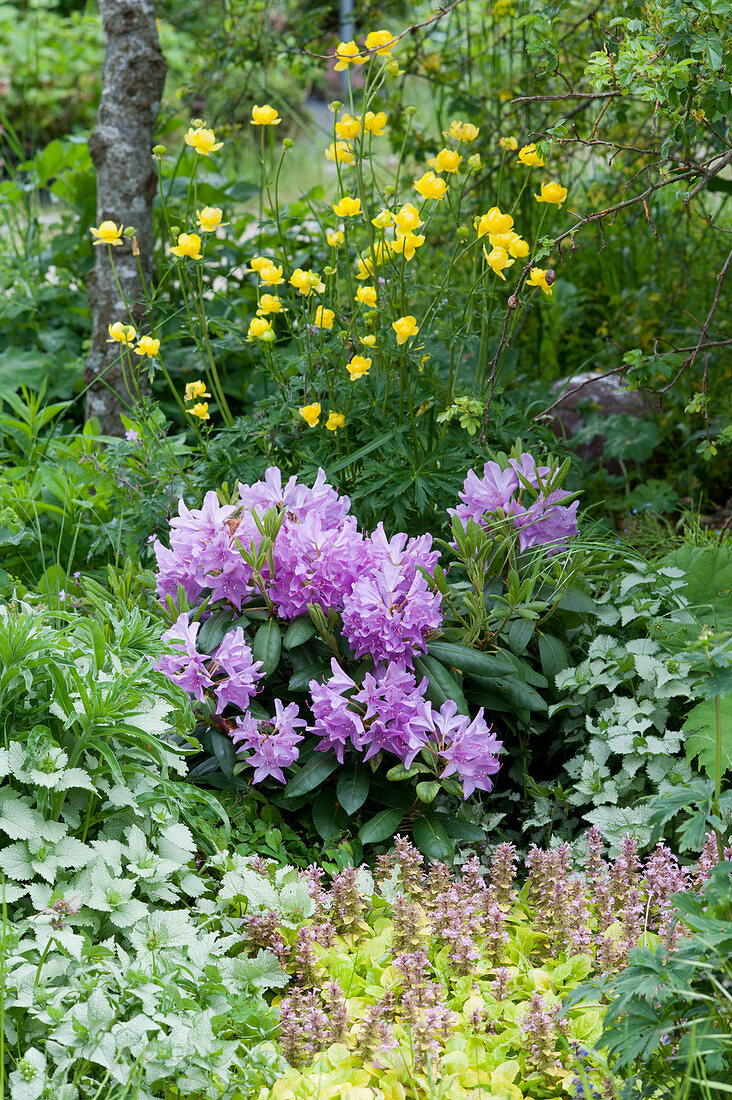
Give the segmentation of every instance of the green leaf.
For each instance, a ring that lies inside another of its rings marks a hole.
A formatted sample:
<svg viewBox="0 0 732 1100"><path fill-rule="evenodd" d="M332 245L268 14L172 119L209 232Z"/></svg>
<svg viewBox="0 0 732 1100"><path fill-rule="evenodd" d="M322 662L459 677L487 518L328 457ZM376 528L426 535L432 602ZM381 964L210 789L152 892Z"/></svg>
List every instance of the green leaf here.
<svg viewBox="0 0 732 1100"><path fill-rule="evenodd" d="M450 667L454 667L467 674L488 677L494 677L505 676L513 671L513 665L504 657L487 653L454 643L442 642L435 642L428 645L428 654Z"/></svg>
<svg viewBox="0 0 732 1100"><path fill-rule="evenodd" d="M567 669L571 663L568 650L561 640L552 635L540 634L538 641L540 659L543 673L551 683L557 672Z"/></svg>
<svg viewBox="0 0 732 1100"><path fill-rule="evenodd" d="M233 777L233 769L237 759L236 749L230 738L217 730L211 729L210 736L212 748L220 769L223 774L229 778Z"/></svg>
<svg viewBox="0 0 732 1100"><path fill-rule="evenodd" d="M313 803L312 812L313 823L324 842L328 843L348 829L348 819L343 809L337 804L334 792L330 790L325 790L320 792Z"/></svg>
<svg viewBox="0 0 732 1100"><path fill-rule="evenodd" d="M211 654L220 645L232 622L235 617L235 611L221 611L216 613L200 626L196 639L196 647L199 653Z"/></svg>
<svg viewBox="0 0 732 1100"><path fill-rule="evenodd" d="M326 753L318 753L309 760L294 776L287 784L286 794L287 798L296 798L307 793L317 787L334 772L339 765L334 755Z"/></svg>
<svg viewBox="0 0 732 1100"><path fill-rule="evenodd" d="M683 570L686 575L684 594L691 605L691 609L700 621L712 623L717 630L732 630L732 546L713 544L704 546L683 545L663 558L663 563Z"/></svg>
<svg viewBox="0 0 732 1100"><path fill-rule="evenodd" d="M320 663L308 665L294 673L289 682L288 689L293 692L304 692L308 690L310 682L314 679L319 679L328 673L329 669L324 665Z"/></svg>
<svg viewBox="0 0 732 1100"><path fill-rule="evenodd" d="M416 846L427 858L442 860L451 858L453 854L453 847L443 826L433 815L424 815L415 822L412 832L413 839Z"/></svg>
<svg viewBox="0 0 732 1100"><path fill-rule="evenodd" d="M347 762L338 779L336 791L338 801L346 813L350 816L363 805L368 795L370 780L370 772L357 759Z"/></svg>
<svg viewBox="0 0 732 1100"><path fill-rule="evenodd" d="M284 637L283 642L284 647L289 650L302 645L312 637L316 632L316 628L309 615L303 615L295 619L290 625Z"/></svg>
<svg viewBox="0 0 732 1100"><path fill-rule="evenodd" d="M414 658L415 671L418 677L426 677L428 682L426 697L438 710L446 700L451 699L457 704L458 713L466 715L470 712L462 689L449 671L436 658L427 655Z"/></svg>
<svg viewBox="0 0 732 1100"><path fill-rule="evenodd" d="M404 818L404 811L397 809L387 809L377 814L363 825L359 831L359 838L364 845L384 841L393 836Z"/></svg>
<svg viewBox="0 0 732 1100"><path fill-rule="evenodd" d="M238 203L243 203L259 193L259 186L251 181L240 180L233 183L224 190L223 194L232 201Z"/></svg>
<svg viewBox="0 0 732 1100"><path fill-rule="evenodd" d="M432 815L434 820L440 823L448 836L469 842L478 843L485 841L485 831L478 826L455 816L445 814L441 812L436 812Z"/></svg>
<svg viewBox="0 0 732 1100"><path fill-rule="evenodd" d="M262 670L267 677L277 668L281 652L282 640L279 625L272 619L268 619L257 631L252 647L254 661L262 661Z"/></svg>
<svg viewBox="0 0 732 1100"><path fill-rule="evenodd" d="M568 588L563 594L558 606L560 610L578 613L592 613L597 609L594 601L585 593L578 589Z"/></svg>
<svg viewBox="0 0 732 1100"><path fill-rule="evenodd" d="M535 624L533 621L525 619L515 619L509 626L505 636L512 651L516 654L520 654L524 653L534 632Z"/></svg>
<svg viewBox="0 0 732 1100"><path fill-rule="evenodd" d="M717 750L717 718L715 700L709 699L698 703L689 713L683 727L688 734L685 746L687 760L691 762L698 757L700 766L711 779L715 778ZM732 769L732 693L719 698L719 710L721 745L722 774Z"/></svg>
<svg viewBox="0 0 732 1100"><path fill-rule="evenodd" d="M417 784L415 789L418 799L425 804L431 803L435 798L441 789L441 783L434 781L423 781Z"/></svg>

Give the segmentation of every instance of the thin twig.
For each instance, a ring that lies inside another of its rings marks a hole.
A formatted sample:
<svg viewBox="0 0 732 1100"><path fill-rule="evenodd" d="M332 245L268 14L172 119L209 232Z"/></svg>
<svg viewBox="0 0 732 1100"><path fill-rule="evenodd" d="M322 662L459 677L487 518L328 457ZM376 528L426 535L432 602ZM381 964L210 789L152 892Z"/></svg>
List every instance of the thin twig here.
<svg viewBox="0 0 732 1100"><path fill-rule="evenodd" d="M720 299L722 287L732 260L732 251L730 251L721 270L717 276L717 287L713 301L700 335L699 339L691 354L681 367L671 382L656 392L663 394L673 387L684 372L692 368L699 353L705 345L705 341Z"/></svg>

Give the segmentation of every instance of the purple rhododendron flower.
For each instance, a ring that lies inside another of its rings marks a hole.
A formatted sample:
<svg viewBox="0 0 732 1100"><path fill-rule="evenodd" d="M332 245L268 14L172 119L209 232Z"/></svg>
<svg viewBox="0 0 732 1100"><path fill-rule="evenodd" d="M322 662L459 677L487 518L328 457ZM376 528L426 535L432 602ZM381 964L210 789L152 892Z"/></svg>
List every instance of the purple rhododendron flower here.
<svg viewBox="0 0 732 1100"><path fill-rule="evenodd" d="M502 470L497 462L485 462L483 476L479 479L475 471L470 470L465 480L462 492L457 495L462 503L456 509L448 509L448 513L457 516L465 528L471 519L476 523L485 527L484 514L502 510L507 513L520 483L514 469Z"/></svg>
<svg viewBox="0 0 732 1100"><path fill-rule="evenodd" d="M225 635L213 658L215 662L227 677L217 682L215 690L217 701L216 713L222 713L227 705L234 704L244 711L247 707L250 700L256 693L256 683L264 675L260 670L263 662L253 660L252 651L241 628L237 628Z"/></svg>
<svg viewBox="0 0 732 1100"><path fill-rule="evenodd" d="M465 800L476 788L489 792L492 788L491 776L501 768L497 755L502 746L483 718L483 707L472 721L468 716L458 714L456 702L447 699L438 712L431 710L432 738L436 743L438 753L448 763L441 777L446 777L457 772L463 787L463 796Z"/></svg>
<svg viewBox="0 0 732 1100"><path fill-rule="evenodd" d="M171 680L197 699L203 702L205 690L213 687L213 681L206 666L209 655L198 653L196 649L196 637L201 623L189 623L189 617L186 613L180 615L176 621L162 636L162 641L167 642L177 651L171 655L164 655L154 662L154 668L162 672Z"/></svg>
<svg viewBox="0 0 732 1100"><path fill-rule="evenodd" d="M309 683L314 721L310 731L321 738L317 751L333 750L339 762L343 764L345 749L349 744L359 752L362 747L365 730L363 720L359 714L349 708L350 699L343 694L356 688L356 684L341 668L334 657L331 662L333 676L321 685L315 679Z"/></svg>
<svg viewBox="0 0 732 1100"><path fill-rule="evenodd" d="M551 552L556 552L566 547L568 539L578 532L576 517L579 502L575 500L567 506L560 503L567 495L562 489L558 489L545 496L541 496L527 508L517 502L512 505L512 512L515 527L519 533L519 546L522 551L532 546L545 545L551 548Z"/></svg>
<svg viewBox="0 0 732 1100"><path fill-rule="evenodd" d="M344 632L356 657L370 654L376 664L394 659L410 666L414 653L426 649L426 635L442 626L441 593L431 590L425 577L408 564L403 568L386 560L373 565L370 573L359 578L345 599L342 617Z"/></svg>
<svg viewBox="0 0 732 1100"><path fill-rule="evenodd" d="M421 566L431 574L440 556L439 550L431 550L432 536L428 533L412 539L403 533L398 533L390 539L386 536L383 523L379 523L369 540L373 564L389 561L396 566L400 566L411 582L417 566Z"/></svg>
<svg viewBox="0 0 732 1100"><path fill-rule="evenodd" d="M302 520L311 514L317 514L325 527L338 528L350 509L350 499L346 496L341 496L327 483L324 471L320 468L312 488L298 482L296 477L291 477L283 489L281 471L276 467L269 467L266 472L264 479L251 486L239 484L239 494L246 510L254 508L261 514L274 507L284 509L293 519Z"/></svg>
<svg viewBox="0 0 732 1100"><path fill-rule="evenodd" d="M246 714L235 720L239 732L232 734L232 741L239 746L237 752L250 751L245 761L255 768L253 783L259 783L269 775L283 783L287 782L281 768L291 766L299 757L299 743L304 739L295 727L306 727L306 721L298 717L300 708L294 702L284 707L280 700L275 699L276 714L272 719L258 721L250 714Z"/></svg>
<svg viewBox="0 0 732 1100"><path fill-rule="evenodd" d="M269 591L281 617L290 619L306 612L308 602L318 603L325 610L342 606L344 596L368 563L363 536L358 532L356 518L345 516L337 527L328 527L318 513L308 513L300 522L286 520L275 542L275 573Z"/></svg>
<svg viewBox="0 0 732 1100"><path fill-rule="evenodd" d="M425 677L418 686L412 673L393 663L379 676L366 674L362 689L354 695L354 700L366 704L365 721L366 729L362 744L367 750L363 759L367 760L382 750L390 752L409 768L422 747L427 743L427 734L431 727L429 717L429 704L425 703L424 695L427 684Z"/></svg>

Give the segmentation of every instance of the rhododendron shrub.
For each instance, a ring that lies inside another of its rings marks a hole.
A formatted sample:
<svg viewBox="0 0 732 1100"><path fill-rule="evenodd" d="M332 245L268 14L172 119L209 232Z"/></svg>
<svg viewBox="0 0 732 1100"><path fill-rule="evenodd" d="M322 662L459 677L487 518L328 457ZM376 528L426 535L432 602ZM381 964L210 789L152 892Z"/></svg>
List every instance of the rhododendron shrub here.
<svg viewBox="0 0 732 1100"><path fill-rule="evenodd" d="M364 804L381 763L391 779L413 784L405 806L392 806L390 822L396 828L412 801L425 808L441 793L466 799L476 791L491 792L502 746L482 705L470 712L459 682L431 651L444 631L446 605L454 603L431 536L388 535L381 524L371 533L361 529L346 496L338 495L320 470L311 488L292 476L284 485L279 468L270 468L259 483L238 485L235 497L223 504L215 492L208 492L200 509L189 509L182 500L170 524L169 547L156 540L157 591L175 619L162 637L167 647L157 666L194 698L216 735L229 738L236 752L236 773L245 772L254 784L269 780L285 785L291 798L307 794L340 767L350 776L350 791L344 790L341 775L329 831ZM576 503L566 507L561 490L549 485L550 470L523 454L502 471L496 462L487 463L482 480L471 472L452 522L476 521L488 538L492 524L512 520L516 553L543 543L550 553L559 550L576 530Z"/></svg>

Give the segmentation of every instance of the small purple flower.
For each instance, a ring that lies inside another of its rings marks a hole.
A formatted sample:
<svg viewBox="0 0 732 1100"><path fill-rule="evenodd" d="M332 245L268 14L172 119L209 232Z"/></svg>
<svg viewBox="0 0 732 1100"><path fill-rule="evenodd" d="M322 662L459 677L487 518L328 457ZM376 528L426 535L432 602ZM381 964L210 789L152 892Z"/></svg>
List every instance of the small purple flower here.
<svg viewBox="0 0 732 1100"><path fill-rule="evenodd" d="M427 684L426 678L418 685L412 673L393 663L379 677L366 673L362 689L354 695L354 701L366 704L364 723L366 730L362 741L367 750L363 760L368 760L382 750L390 752L410 768L419 751L427 744L427 732L430 728L429 714L426 708L424 694Z"/></svg>
<svg viewBox="0 0 732 1100"><path fill-rule="evenodd" d="M80 571L76 570L78 571L74 571L72 575L73 579L76 583L79 583L81 575Z"/></svg>
<svg viewBox="0 0 732 1100"><path fill-rule="evenodd" d="M232 735L233 742L239 746L237 752L250 751L245 761L255 768L253 782L258 783L268 776L275 778L284 784L286 780L281 768L292 766L299 757L299 744L303 739L303 735L297 732L296 727L306 727L306 721L298 717L299 711L297 704L291 703L284 708L280 699L275 699L275 718L257 721L251 714L245 714L235 720L239 732Z"/></svg>
<svg viewBox="0 0 732 1100"><path fill-rule="evenodd" d="M67 598L67 594L64 589L60 589L58 593L58 598L60 602L64 602Z"/></svg>
<svg viewBox="0 0 732 1100"><path fill-rule="evenodd" d="M165 655L155 661L153 668L164 673L167 677L201 702L205 699L205 691L214 685L206 665L209 655L198 653L196 649L196 637L201 624L197 622L190 624L188 613L180 614L176 621L162 636L162 641L168 642L175 651L172 655Z"/></svg>
<svg viewBox="0 0 732 1100"><path fill-rule="evenodd" d="M233 704L245 711L252 697L256 694L256 683L264 675L260 670L263 663L253 660L251 649L240 627L225 635L223 640L213 657L215 662L226 675L226 679L219 681L216 686L215 693L217 700L216 712L221 714L228 704Z"/></svg>
<svg viewBox="0 0 732 1100"><path fill-rule="evenodd" d="M129 442L138 443L140 439L139 433L136 429L132 428L126 430L125 435L125 439Z"/></svg>
<svg viewBox="0 0 732 1100"><path fill-rule="evenodd" d="M341 764L344 760L345 749L350 745L358 751L362 748L365 730L362 717L348 706L351 700L344 693L356 688L355 682L349 678L333 657L331 664L333 674L331 678L321 685L315 679L309 683L314 721L309 730L321 739L316 751L327 751L332 749Z"/></svg>
<svg viewBox="0 0 732 1100"><path fill-rule="evenodd" d="M464 800L477 788L489 792L493 785L490 777L501 768L497 755L502 747L483 717L483 707L472 721L466 716L457 714L457 704L452 700L446 700L439 712L431 711L432 738L437 744L437 752L448 763L440 777L444 778L457 772L463 787Z"/></svg>

